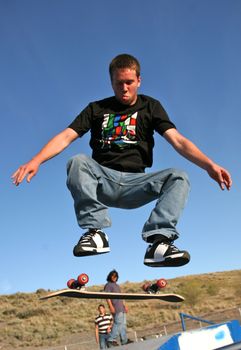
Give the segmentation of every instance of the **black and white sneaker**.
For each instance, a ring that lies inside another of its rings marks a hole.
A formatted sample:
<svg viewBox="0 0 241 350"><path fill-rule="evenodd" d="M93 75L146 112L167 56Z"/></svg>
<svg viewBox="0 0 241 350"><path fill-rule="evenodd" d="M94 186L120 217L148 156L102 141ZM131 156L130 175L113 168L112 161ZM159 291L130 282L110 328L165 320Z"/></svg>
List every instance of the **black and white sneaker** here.
<svg viewBox="0 0 241 350"><path fill-rule="evenodd" d="M188 252L183 250L179 250L176 246L174 246L172 242L167 240L163 241L157 240L153 244L148 246L144 259L144 264L151 267L170 267L181 266L187 264L190 260L190 256Z"/></svg>
<svg viewBox="0 0 241 350"><path fill-rule="evenodd" d="M84 234L80 239L76 246L74 247L73 252L74 256L86 256L100 254L106 253L110 251L107 235L105 233L98 229L89 229L89 231Z"/></svg>

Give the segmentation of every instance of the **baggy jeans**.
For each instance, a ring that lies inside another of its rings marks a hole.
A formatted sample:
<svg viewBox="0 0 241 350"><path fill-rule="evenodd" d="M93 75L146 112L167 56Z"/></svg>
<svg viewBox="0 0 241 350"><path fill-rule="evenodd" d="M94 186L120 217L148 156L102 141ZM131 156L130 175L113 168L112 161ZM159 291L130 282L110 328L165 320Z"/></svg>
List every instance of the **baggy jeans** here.
<svg viewBox="0 0 241 350"><path fill-rule="evenodd" d="M71 193L74 200L74 206L78 224L81 228L86 229L96 228L100 229L111 226L111 222L108 212L108 207L131 209L138 208L156 199L156 203L143 227L142 233L142 237L146 242L150 236L160 234L173 241L180 236L176 229L176 225L186 202L190 187L188 178L185 172L172 168L160 171L149 173L137 173L121 172L102 166L90 157L81 154L75 156L70 159L67 165L67 185Z"/></svg>
<svg viewBox="0 0 241 350"><path fill-rule="evenodd" d="M122 312L118 312L113 315L114 321L112 329L110 334L110 338L107 340L110 341L117 340L119 336L122 345L126 344L128 340L126 332L126 313Z"/></svg>

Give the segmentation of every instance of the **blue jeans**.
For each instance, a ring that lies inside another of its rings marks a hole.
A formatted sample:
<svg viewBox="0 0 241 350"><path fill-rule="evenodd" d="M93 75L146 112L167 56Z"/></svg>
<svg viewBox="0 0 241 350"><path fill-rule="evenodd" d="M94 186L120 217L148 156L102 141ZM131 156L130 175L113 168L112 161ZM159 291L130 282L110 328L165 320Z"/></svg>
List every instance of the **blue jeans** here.
<svg viewBox="0 0 241 350"><path fill-rule="evenodd" d="M76 216L79 226L84 229L97 228L102 228L111 226L111 221L108 215L108 207L131 209L140 207L156 199L156 204L149 217L145 223L142 232L142 236L145 241L152 235L161 234L172 240L176 239L179 235L176 229L176 225L180 215L185 205L189 191L189 183L188 178L185 172L172 168L152 173L129 173L117 171L100 165L94 160L84 155L80 154L71 158L67 165L67 185L73 197Z"/></svg>
<svg viewBox="0 0 241 350"><path fill-rule="evenodd" d="M107 340L109 340L110 336L109 334L103 334L99 333L99 347L100 349L104 349L108 348L107 344Z"/></svg>
<svg viewBox="0 0 241 350"><path fill-rule="evenodd" d="M127 340L126 327L126 313L122 312L120 312L113 315L114 322L113 325L110 335L109 341L117 340L118 336L119 337L122 345L127 343L128 339Z"/></svg>

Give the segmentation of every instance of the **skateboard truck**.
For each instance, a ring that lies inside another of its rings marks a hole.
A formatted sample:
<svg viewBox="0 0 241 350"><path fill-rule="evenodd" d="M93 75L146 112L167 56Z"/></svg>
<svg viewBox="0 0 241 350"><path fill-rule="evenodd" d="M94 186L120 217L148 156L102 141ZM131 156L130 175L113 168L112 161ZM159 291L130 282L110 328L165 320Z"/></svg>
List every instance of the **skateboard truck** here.
<svg viewBox="0 0 241 350"><path fill-rule="evenodd" d="M142 287L142 288L146 293L151 294L155 294L159 292L161 288L162 289L165 288L167 284L167 281L164 279L162 278L156 281L156 282L152 284L148 282L145 283Z"/></svg>
<svg viewBox="0 0 241 350"><path fill-rule="evenodd" d="M67 284L68 288L72 289L76 289L81 290L79 289L84 289L85 285L88 283L89 279L88 275L84 273L82 273L76 278L78 279L72 279L68 280Z"/></svg>

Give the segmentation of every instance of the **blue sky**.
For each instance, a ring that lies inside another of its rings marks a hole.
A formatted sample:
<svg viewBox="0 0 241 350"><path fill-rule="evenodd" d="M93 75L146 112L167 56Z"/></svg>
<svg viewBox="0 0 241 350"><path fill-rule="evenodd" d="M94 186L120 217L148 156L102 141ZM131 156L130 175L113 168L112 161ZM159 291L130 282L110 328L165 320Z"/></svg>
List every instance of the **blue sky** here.
<svg viewBox="0 0 241 350"><path fill-rule="evenodd" d="M0 0L0 38L1 44L0 69L1 159L1 190L0 293L31 292L39 288L58 289L65 287L68 279L85 271L90 277L90 284L103 284L108 273L113 267L119 271L121 281L139 281L164 277L168 279L185 275L236 269L240 269L241 230L240 215L241 194L240 183L241 164L240 159L241 143L240 139L241 83L241 2L237 0L182 0L162 0L158 1L132 0L122 3L111 0L94 1L60 0ZM59 156L42 165L40 171L30 184L24 183L16 189L12 184L10 176L21 164L26 162L54 135L65 128L89 102L112 95L108 72L108 64L115 55L125 52L133 54L140 60L142 67L142 84L140 92L159 99L180 132L197 144L208 156L229 170L233 178L233 186L230 192L220 190L217 184L202 170L179 156L163 138L156 136L153 170L175 167L188 171L192 188L188 202L178 226L181 236L177 243L178 247L189 250L193 259L187 266L176 268L152 268L142 265L147 244L140 239L142 227L154 203L136 210L124 210L110 209L113 225L106 231L110 239L111 253L95 257L75 258L71 250L83 232L78 228L74 214L72 199L65 185L66 177L66 162L71 156L80 152L90 154L88 143L89 134L78 140Z"/></svg>

